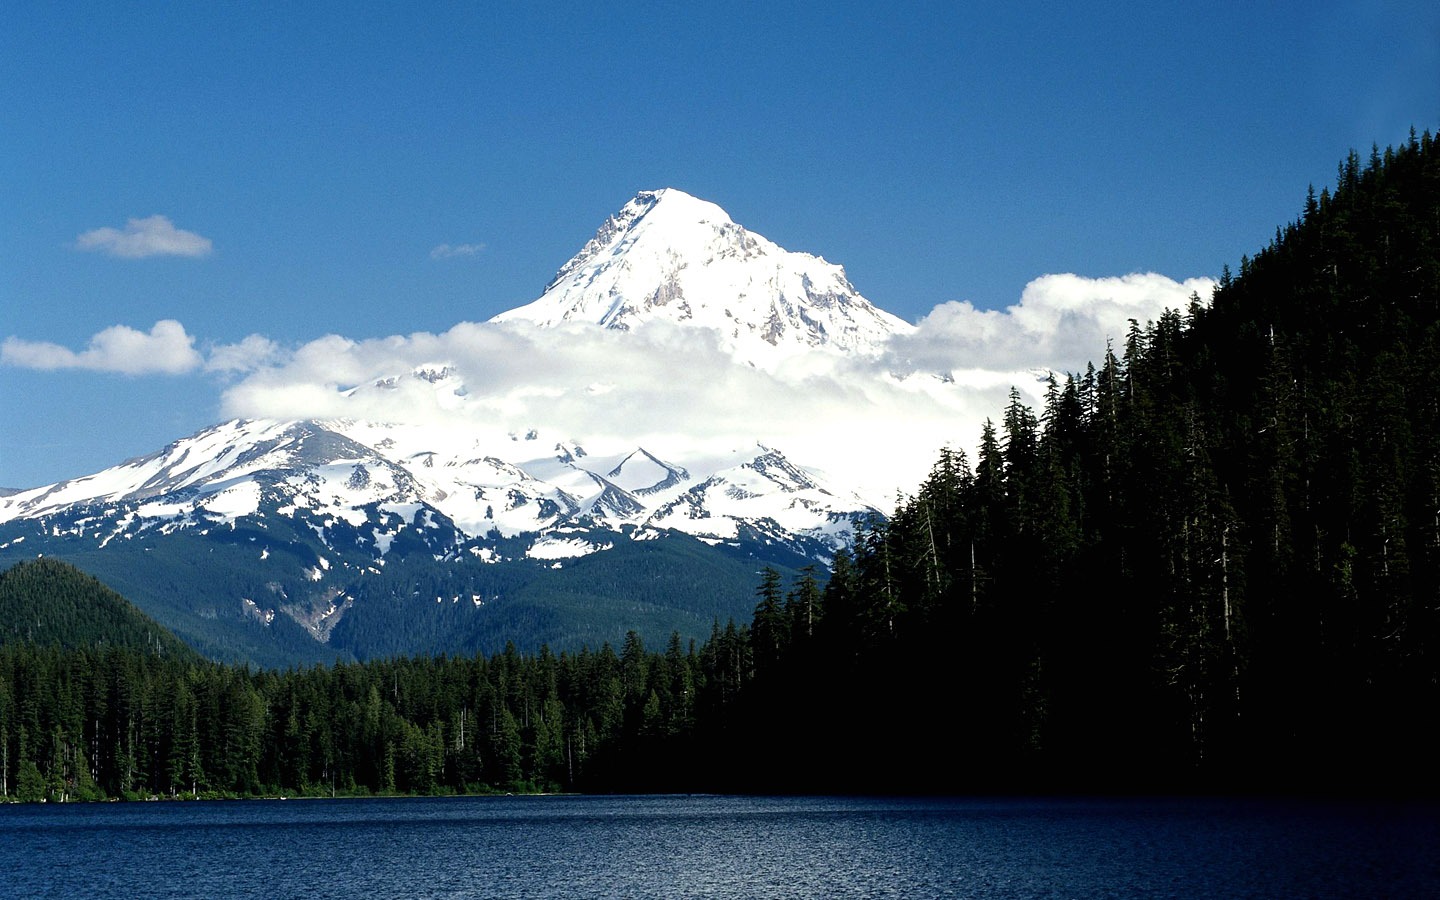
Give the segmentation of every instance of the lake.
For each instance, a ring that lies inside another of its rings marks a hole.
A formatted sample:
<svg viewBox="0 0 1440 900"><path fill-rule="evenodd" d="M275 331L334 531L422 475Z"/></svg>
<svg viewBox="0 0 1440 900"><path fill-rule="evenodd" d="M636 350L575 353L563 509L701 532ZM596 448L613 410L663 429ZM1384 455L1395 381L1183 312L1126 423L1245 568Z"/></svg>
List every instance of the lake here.
<svg viewBox="0 0 1440 900"><path fill-rule="evenodd" d="M559 897L740 898L1440 897L1440 808L1435 804L1212 799L974 799L682 796L557 796L138 803L0 806L0 897L553 898Z"/></svg>

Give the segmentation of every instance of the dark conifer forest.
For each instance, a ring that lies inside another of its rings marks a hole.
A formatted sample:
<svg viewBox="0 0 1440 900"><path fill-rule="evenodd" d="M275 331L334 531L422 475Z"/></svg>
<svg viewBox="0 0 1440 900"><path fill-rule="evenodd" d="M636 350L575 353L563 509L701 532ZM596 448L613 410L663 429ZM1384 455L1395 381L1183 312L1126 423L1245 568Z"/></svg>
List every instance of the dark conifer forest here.
<svg viewBox="0 0 1440 900"><path fill-rule="evenodd" d="M1428 131L1398 147L1346 158L1332 187L1308 194L1297 219L1223 277L1213 297L1132 327L1085 371L1051 379L1039 410L1016 392L983 431L975 458L949 448L889 520L874 522L828 572L761 576L753 622L716 624L708 641L647 649L633 632L620 648L382 661L270 672L208 662L152 637L133 642L77 630L78 639L40 639L31 624L57 597L84 593L58 565L45 586L30 562L5 575L28 580L25 621L7 620L0 649L0 794L9 799L561 790L834 792L1225 791L1436 793L1434 721L1440 706L1440 149Z"/></svg>

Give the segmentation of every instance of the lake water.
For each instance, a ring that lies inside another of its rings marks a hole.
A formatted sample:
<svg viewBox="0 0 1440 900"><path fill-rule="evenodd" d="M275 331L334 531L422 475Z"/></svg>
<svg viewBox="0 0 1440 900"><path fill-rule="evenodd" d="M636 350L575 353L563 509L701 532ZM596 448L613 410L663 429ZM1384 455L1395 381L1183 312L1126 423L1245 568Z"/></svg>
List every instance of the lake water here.
<svg viewBox="0 0 1440 900"><path fill-rule="evenodd" d="M1177 800L770 798L698 796L586 797L567 796L144 803L0 807L0 897L531 898L582 897L684 898L1038 898L1440 897L1440 809L1435 805L1242 800Z"/></svg>

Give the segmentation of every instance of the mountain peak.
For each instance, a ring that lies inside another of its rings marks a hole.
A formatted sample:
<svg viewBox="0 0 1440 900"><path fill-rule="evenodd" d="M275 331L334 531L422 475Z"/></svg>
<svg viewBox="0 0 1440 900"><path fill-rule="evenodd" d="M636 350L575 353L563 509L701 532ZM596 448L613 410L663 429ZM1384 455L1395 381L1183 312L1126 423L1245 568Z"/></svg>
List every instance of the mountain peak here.
<svg viewBox="0 0 1440 900"><path fill-rule="evenodd" d="M673 188L640 192L607 220L588 243L562 267L537 301L495 316L495 321L527 321L544 327L570 323L590 323L617 330L629 330L655 320L714 329L725 347L742 361L757 365L799 352L820 349L842 352L876 353L891 334L907 332L912 326L870 304L848 281L842 268L810 254L790 252L735 223L721 207Z"/></svg>
<svg viewBox="0 0 1440 900"><path fill-rule="evenodd" d="M688 222L713 222L724 225L734 225L727 213L718 205L695 197L683 191L673 188L641 191L612 218L620 218L629 215L665 217Z"/></svg>

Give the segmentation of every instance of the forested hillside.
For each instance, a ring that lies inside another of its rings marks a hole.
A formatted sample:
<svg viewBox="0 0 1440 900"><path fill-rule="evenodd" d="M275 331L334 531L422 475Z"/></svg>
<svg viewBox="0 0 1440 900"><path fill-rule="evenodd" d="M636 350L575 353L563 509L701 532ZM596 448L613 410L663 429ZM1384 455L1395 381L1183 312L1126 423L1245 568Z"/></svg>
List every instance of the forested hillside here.
<svg viewBox="0 0 1440 900"><path fill-rule="evenodd" d="M0 795L25 799L154 795L521 790L936 791L1258 791L1435 793L1440 746L1430 722L1440 700L1440 149L1428 132L1398 148L1343 162L1335 186L1307 198L1300 217L1223 280L1213 299L1134 327L1085 372L1053 380L1038 413L1017 393L982 434L976 459L949 449L891 520L868 527L830 573L764 571L751 623L715 625L703 645L673 637L663 652L648 650L633 631L616 650L388 660L275 672L206 663L97 640L0 646ZM25 624L50 607L42 590L12 629L23 642L37 637Z"/></svg>
<svg viewBox="0 0 1440 900"><path fill-rule="evenodd" d="M68 649L116 647L185 659L195 658L195 653L170 633L105 584L68 564L55 560L43 558L17 564L0 573L0 644L23 643Z"/></svg>
<svg viewBox="0 0 1440 900"><path fill-rule="evenodd" d="M773 755L829 786L843 785L863 759L868 784L1028 784L1333 789L1349 785L1434 786L1440 598L1440 149L1428 133L1362 162L1353 152L1340 167L1334 191L1310 192L1298 221L1278 230L1271 244L1224 277L1213 299L1139 325L1086 371L1051 383L1041 411L1013 400L982 436L976 460L947 450L913 498L857 546L853 565L836 567L815 629L757 617L757 670L777 673L756 683L771 729L788 736Z"/></svg>
<svg viewBox="0 0 1440 900"><path fill-rule="evenodd" d="M66 651L27 644L0 644L0 802L194 796L221 797L606 789L641 776L651 788L678 787L705 776L688 755L669 756L691 743L698 718L724 719L717 706L733 699L740 675L725 670L730 661L672 641L664 653L649 652L632 632L619 654L605 644L597 653L522 655L512 649L492 657L422 658L268 671L116 648Z"/></svg>

